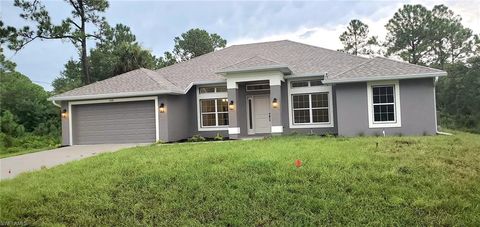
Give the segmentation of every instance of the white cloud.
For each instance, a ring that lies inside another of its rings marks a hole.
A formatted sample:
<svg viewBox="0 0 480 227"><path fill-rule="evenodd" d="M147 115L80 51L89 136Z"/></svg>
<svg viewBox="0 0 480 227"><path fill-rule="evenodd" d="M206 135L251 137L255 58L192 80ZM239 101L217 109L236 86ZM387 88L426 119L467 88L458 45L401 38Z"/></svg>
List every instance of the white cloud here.
<svg viewBox="0 0 480 227"><path fill-rule="evenodd" d="M302 26L293 31L268 35L258 38L254 38L246 36L238 38L232 41L231 44L240 44L288 39L289 40L296 41L335 50L343 47L339 39L340 34L344 31L348 25L348 22L345 23L340 23L334 26L326 27L306 27ZM464 25L470 28L476 33L480 33L480 1L456 1L452 2L440 1L425 1L414 0L407 2L411 4L422 4L430 9L435 5L444 4L462 17ZM355 13L351 13L348 17L352 19L356 18L367 24L369 28L371 36L378 36L381 41L383 41L387 33L385 26L389 20L393 15L405 2L392 2L391 5L377 9L374 13L367 16L363 15L356 15Z"/></svg>

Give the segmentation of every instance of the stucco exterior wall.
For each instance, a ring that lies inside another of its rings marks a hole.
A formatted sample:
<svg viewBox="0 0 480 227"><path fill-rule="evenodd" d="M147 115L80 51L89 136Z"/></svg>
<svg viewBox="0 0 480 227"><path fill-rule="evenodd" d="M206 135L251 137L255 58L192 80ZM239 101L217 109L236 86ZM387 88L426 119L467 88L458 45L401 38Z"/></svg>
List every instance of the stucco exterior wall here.
<svg viewBox="0 0 480 227"><path fill-rule="evenodd" d="M62 141L61 142L62 146L66 146L70 145L69 130L69 124L70 112L68 112L68 116L66 118L62 117L61 118L61 126L62 138L61 136ZM60 113L61 112L64 110L69 111L68 106L68 102L66 101L64 101L60 103L61 107Z"/></svg>
<svg viewBox="0 0 480 227"><path fill-rule="evenodd" d="M425 78L423 79L411 79L399 81L400 93L401 127L395 128L369 128L368 116L367 91L367 82L340 84L336 85L337 116L338 118L338 134L345 136L372 135L382 135L384 129L386 135L432 135L436 133L435 109L434 86L434 78Z"/></svg>

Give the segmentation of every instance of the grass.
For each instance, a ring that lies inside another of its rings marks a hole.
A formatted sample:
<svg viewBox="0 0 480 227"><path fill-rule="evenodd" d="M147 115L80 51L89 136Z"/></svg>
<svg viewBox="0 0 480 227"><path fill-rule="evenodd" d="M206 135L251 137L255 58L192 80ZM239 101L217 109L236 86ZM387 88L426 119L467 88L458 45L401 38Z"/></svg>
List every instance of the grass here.
<svg viewBox="0 0 480 227"><path fill-rule="evenodd" d="M12 180L0 182L0 222L17 223L36 225L62 224L67 225L127 225L269 225L456 225L479 226L480 219L480 135L461 133L453 136L417 137L398 137L324 138L313 136L287 136L255 141L243 141L195 144L159 145L126 149L115 153L105 154L60 166L22 175ZM304 165L298 169L294 166L295 159L301 159Z"/></svg>
<svg viewBox="0 0 480 227"><path fill-rule="evenodd" d="M31 148L19 151L12 153L8 151L6 151L0 150L0 159L10 157L26 154L31 153L48 150L58 148L59 146L60 145L56 145L54 146L48 146L41 148Z"/></svg>
<svg viewBox="0 0 480 227"><path fill-rule="evenodd" d="M46 150L52 149L56 148L60 146L59 142L59 138L56 136L48 136L50 135L42 136L34 135L30 133L20 137L15 137L7 136L3 133L0 132L0 159L3 158L25 154L30 153Z"/></svg>

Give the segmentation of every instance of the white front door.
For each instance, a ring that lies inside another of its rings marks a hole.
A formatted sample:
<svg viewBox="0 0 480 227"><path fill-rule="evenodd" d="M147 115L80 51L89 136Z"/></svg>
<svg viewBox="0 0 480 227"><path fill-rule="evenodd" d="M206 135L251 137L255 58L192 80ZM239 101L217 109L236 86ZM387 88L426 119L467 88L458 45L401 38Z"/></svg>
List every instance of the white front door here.
<svg viewBox="0 0 480 227"><path fill-rule="evenodd" d="M254 101L253 110L253 120L254 132L257 133L271 133L270 110L269 96L268 95L266 96L254 96L253 101Z"/></svg>

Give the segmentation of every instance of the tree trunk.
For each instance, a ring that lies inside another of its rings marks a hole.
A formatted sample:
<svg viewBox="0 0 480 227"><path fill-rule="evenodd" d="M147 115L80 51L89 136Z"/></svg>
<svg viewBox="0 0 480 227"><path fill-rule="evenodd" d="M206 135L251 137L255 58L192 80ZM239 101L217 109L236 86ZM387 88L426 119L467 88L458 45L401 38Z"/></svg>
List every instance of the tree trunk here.
<svg viewBox="0 0 480 227"><path fill-rule="evenodd" d="M91 83L91 79L90 79L88 62L87 55L87 43L86 45L87 40L85 28L85 20L84 9L83 0L78 0L80 10L81 28L81 54L82 70L84 78L83 83L84 81L84 85L90 84Z"/></svg>

